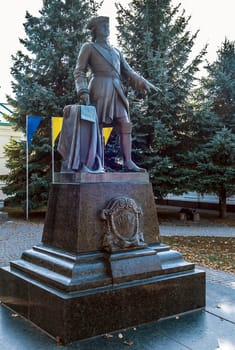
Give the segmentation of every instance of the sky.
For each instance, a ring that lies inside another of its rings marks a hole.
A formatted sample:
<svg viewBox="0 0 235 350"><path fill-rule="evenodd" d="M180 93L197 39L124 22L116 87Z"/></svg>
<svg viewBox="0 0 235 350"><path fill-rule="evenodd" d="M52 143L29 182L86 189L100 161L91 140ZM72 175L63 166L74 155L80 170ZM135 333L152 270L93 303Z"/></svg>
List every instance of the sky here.
<svg viewBox="0 0 235 350"><path fill-rule="evenodd" d="M235 41L235 27L234 22L235 4L235 0L172 0L172 6L181 3L182 10L185 9L185 14L191 17L188 27L193 33L198 30L200 31L196 40L192 53L192 55L196 55L203 48L205 44L208 44L208 52L206 58L209 62L213 62L216 58L216 53L226 36L229 40ZM15 55L18 50L24 50L24 48L19 42L19 38L24 38L25 36L23 25L25 18L26 11L33 15L38 16L38 12L42 7L43 0L8 0L1 1L0 22L1 61L0 88L0 102L6 103L6 94L12 95L11 86L12 77L10 73L10 69L12 65L11 55ZM115 24L116 26L115 15L116 11L115 4L115 0L104 0L103 6L99 12L100 15L105 15L110 17L110 26L111 32L110 43L116 45L115 34ZM118 0L122 5L127 6L130 0Z"/></svg>

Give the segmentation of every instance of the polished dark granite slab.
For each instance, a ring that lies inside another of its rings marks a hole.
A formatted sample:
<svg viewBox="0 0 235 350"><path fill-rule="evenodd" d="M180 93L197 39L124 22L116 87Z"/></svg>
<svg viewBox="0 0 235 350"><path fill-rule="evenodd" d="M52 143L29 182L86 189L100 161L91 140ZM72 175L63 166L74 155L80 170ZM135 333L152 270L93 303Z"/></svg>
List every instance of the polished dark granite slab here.
<svg viewBox="0 0 235 350"><path fill-rule="evenodd" d="M104 223L101 218L101 214L110 200L116 196L127 196L133 199L141 208L143 214L141 218L140 229L144 235L144 239L147 244L154 244L160 241L158 220L152 187L147 173L115 173L93 174L73 173L75 174L61 174L61 177L66 176L72 176L83 177L84 181L72 183L55 183L51 185L48 207L43 233L42 242L53 246L59 248L74 252L81 252L99 250L103 248L104 229ZM100 182L96 182L97 176L99 180L104 179ZM86 182L92 178L94 182Z"/></svg>
<svg viewBox="0 0 235 350"><path fill-rule="evenodd" d="M182 312L198 309L206 305L203 292L205 284L205 276L203 272L196 271L190 271L164 276L159 276L145 279L140 282L136 281L114 285L110 285L83 291L66 293L53 289L44 283L39 282L13 269L5 268L1 271L1 300L16 312L23 316L54 337L59 337L66 343L76 340L87 338L106 333L117 329L134 326L162 318L172 316Z"/></svg>

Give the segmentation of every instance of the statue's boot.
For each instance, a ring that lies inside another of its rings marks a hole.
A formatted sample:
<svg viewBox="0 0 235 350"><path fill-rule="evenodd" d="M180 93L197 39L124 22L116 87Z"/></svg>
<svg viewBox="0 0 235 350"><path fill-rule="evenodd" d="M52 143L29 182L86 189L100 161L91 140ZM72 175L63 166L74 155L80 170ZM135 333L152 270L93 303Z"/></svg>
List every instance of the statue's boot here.
<svg viewBox="0 0 235 350"><path fill-rule="evenodd" d="M147 171L143 168L138 167L132 160L131 157L132 148L131 131L131 124L129 123L125 123L121 125L120 132L120 145L123 156L124 163L123 166L123 170L126 172L145 172Z"/></svg>
<svg viewBox="0 0 235 350"><path fill-rule="evenodd" d="M139 167L131 160L127 161L124 162L123 170L126 172L146 172L146 169Z"/></svg>

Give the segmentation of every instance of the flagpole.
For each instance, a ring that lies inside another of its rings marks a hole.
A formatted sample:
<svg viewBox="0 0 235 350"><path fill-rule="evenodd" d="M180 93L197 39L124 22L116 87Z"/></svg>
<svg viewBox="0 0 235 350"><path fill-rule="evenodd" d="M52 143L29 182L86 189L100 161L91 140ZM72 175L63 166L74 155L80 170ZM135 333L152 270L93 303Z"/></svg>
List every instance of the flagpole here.
<svg viewBox="0 0 235 350"><path fill-rule="evenodd" d="M29 213L29 148L31 140L36 130L40 123L43 118L42 116L38 116L26 115L26 211L26 218L28 221Z"/></svg>
<svg viewBox="0 0 235 350"><path fill-rule="evenodd" d="M28 162L29 158L28 153L29 148L28 141L28 115L26 115L26 220L28 220L28 216L29 216L28 212L29 206L28 204L29 190L28 188L29 182L28 176L29 178L28 169Z"/></svg>

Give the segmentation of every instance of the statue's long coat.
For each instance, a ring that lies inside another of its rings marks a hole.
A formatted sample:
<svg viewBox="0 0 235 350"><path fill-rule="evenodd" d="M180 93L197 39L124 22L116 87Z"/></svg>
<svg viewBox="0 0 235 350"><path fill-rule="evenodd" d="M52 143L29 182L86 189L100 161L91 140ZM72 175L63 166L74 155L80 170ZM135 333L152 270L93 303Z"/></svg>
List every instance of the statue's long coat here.
<svg viewBox="0 0 235 350"><path fill-rule="evenodd" d="M96 43L85 43L81 48L74 73L76 88L79 95L85 92L89 91L90 95L91 104L96 107L99 123L104 124L110 124L116 118L123 118L128 121L129 119L129 107L127 98L125 94L122 82L123 77L132 86L138 90L143 82L143 78L136 73L129 65L119 50L110 46L109 48L105 48ZM88 85L87 72L90 70L92 74Z"/></svg>

